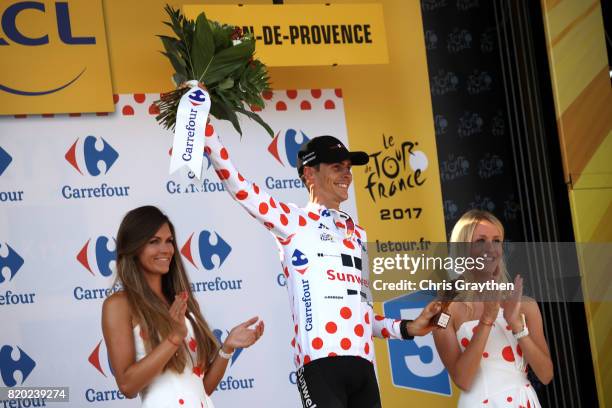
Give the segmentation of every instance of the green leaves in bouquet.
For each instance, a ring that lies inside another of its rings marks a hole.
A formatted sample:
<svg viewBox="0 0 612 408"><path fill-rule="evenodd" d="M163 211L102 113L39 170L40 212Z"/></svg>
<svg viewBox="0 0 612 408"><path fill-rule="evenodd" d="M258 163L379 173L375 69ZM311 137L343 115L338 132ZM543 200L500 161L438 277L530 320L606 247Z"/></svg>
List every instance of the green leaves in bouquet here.
<svg viewBox="0 0 612 408"><path fill-rule="evenodd" d="M260 93L269 89L269 79L266 66L254 58L255 40L250 33L243 33L236 27L207 20L205 13L201 13L195 21L186 19L179 11L167 5L165 9L171 21L163 23L171 27L177 38L163 35L158 36L161 40L165 51L161 53L168 58L175 71L173 77L176 87L193 78L207 85L212 103L210 114L218 119L229 120L237 131L242 134L237 112L257 122L273 137L273 131L261 118L258 114L245 109L245 103L253 107L264 108L264 101ZM187 92L188 88L179 88L162 96L157 103L161 113L156 118L165 128L173 129L176 121L176 112L180 98Z"/></svg>

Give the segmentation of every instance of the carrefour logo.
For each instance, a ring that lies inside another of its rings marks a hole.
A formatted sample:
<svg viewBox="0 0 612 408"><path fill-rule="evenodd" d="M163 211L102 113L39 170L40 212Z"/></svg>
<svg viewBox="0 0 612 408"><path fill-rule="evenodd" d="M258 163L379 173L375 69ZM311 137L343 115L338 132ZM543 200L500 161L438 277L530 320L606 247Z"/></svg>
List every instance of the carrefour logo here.
<svg viewBox="0 0 612 408"><path fill-rule="evenodd" d="M96 177L106 175L113 166L119 157L119 154L104 138L88 135L84 139L78 138L68 149L65 155L65 159L79 174ZM72 186L66 185L62 187L61 192L64 199L79 199L125 197L129 196L130 186L114 186L106 183L102 183L96 186Z"/></svg>
<svg viewBox="0 0 612 408"><path fill-rule="evenodd" d="M109 278L113 275L117 257L116 242L113 237L102 236L98 236L93 238L88 239L78 252L75 258L77 262L95 278L103 278L104 286L100 287L88 288L82 286L78 286L73 289L73 297L77 300L98 300L106 298L122 288L118 285L110 285Z"/></svg>
<svg viewBox="0 0 612 408"><path fill-rule="evenodd" d="M65 155L65 160L82 175L85 169L90 176L98 176L103 173L100 169L100 164L103 164L104 174L107 174L110 169L119 157L117 151L105 140L101 137L99 138L89 135L80 143L78 142L82 139L77 139L68 150Z"/></svg>
<svg viewBox="0 0 612 408"><path fill-rule="evenodd" d="M105 377L114 376L114 372L110 363L110 359L103 340L100 340L98 344L94 348L88 357L88 361L99 373Z"/></svg>
<svg viewBox="0 0 612 408"><path fill-rule="evenodd" d="M5 288L7 284L10 285L10 283L21 269L25 262L21 255L7 243L0 243L0 289ZM7 290L0 290L0 306L26 304L30 304L34 303L35 293L28 293L14 292L9 289Z"/></svg>
<svg viewBox="0 0 612 408"><path fill-rule="evenodd" d="M2 175L12 161L12 156L1 147L0 148L0 176Z"/></svg>
<svg viewBox="0 0 612 408"><path fill-rule="evenodd" d="M197 89L195 90L190 92L188 96L188 98L193 106L198 106L205 102L206 100L206 94L201 89Z"/></svg>
<svg viewBox="0 0 612 408"><path fill-rule="evenodd" d="M294 129L287 129L284 133L278 132L268 147L268 152L284 167L287 163L290 167L297 168L297 154L302 144L310 140L310 138L302 131L298 131ZM280 153L279 150L279 143L280 145Z"/></svg>
<svg viewBox="0 0 612 408"><path fill-rule="evenodd" d="M0 349L0 375L5 386L9 387L13 387L17 385L23 385L28 377L36 366L36 362L22 349L18 346L14 347L10 345L3 345ZM16 379L15 374L19 371L21 380L19 383Z"/></svg>
<svg viewBox="0 0 612 408"><path fill-rule="evenodd" d="M6 244L0 244L0 284L6 280L3 271L8 270L8 281L11 281L24 264L24 260L10 245Z"/></svg>
<svg viewBox="0 0 612 408"><path fill-rule="evenodd" d="M218 233L204 230L200 231L194 240L195 233L191 234L181 249L181 254L197 269L201 267L207 270L212 270L216 268L220 268L223 263L230 253L232 248ZM193 254L195 253L199 258L199 262L195 262ZM213 261L213 256L218 259L217 267Z"/></svg>
<svg viewBox="0 0 612 408"><path fill-rule="evenodd" d="M90 354L87 360L91 366L95 368L97 372L106 378L114 377L114 372L111 365L110 360L106 346L103 340L101 339ZM122 400L126 398L118 389L114 388L106 390L101 390L89 388L85 392L85 399L89 402L96 402ZM113 387L115 384L113 380Z"/></svg>
<svg viewBox="0 0 612 408"><path fill-rule="evenodd" d="M392 340L388 342L392 377L392 381L395 386L449 396L451 395L451 387L449 375L437 353L432 334L421 337L415 337L413 341ZM415 319L426 305L432 300L435 293L421 291L397 298L384 304L384 315L391 317L405 319Z"/></svg>
<svg viewBox="0 0 612 408"><path fill-rule="evenodd" d="M226 391L246 389L252 389L255 385L255 378L236 378L230 375L228 375L222 379L216 389L218 391ZM213 330L213 333L221 345L223 343L229 334L229 330L222 330L217 328ZM230 367L233 367L243 350L244 349L239 348L235 350L230 362Z"/></svg>
<svg viewBox="0 0 612 408"><path fill-rule="evenodd" d="M105 277L111 276L113 272L112 265L113 267L117 255L114 238L109 238L104 236L100 236L93 239L88 239L76 256L77 261L88 271L93 275L99 274ZM114 249L109 249L110 247Z"/></svg>

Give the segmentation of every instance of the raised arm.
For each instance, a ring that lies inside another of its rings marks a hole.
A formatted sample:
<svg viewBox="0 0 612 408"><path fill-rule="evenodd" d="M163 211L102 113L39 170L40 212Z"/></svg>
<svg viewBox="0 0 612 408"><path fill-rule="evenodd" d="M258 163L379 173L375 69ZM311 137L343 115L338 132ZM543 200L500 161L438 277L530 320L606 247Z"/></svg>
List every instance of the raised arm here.
<svg viewBox="0 0 612 408"><path fill-rule="evenodd" d="M128 398L135 398L140 391L151 383L155 377L159 375L177 350L187 333L186 326L182 338L180 329L164 340L144 358L136 362L134 338L130 309L126 294L119 292L106 299L103 305L102 316L102 327L111 365L114 371L116 381L120 391ZM170 308L171 315L183 316L183 326L186 307L186 301L178 297Z"/></svg>
<svg viewBox="0 0 612 408"><path fill-rule="evenodd" d="M230 160L229 153L221 142L212 125L208 123L205 133L205 150L208 155L217 174L231 196L255 218L280 239L288 239L297 229L306 225L307 221L302 211L296 207L277 201L264 190L244 178Z"/></svg>

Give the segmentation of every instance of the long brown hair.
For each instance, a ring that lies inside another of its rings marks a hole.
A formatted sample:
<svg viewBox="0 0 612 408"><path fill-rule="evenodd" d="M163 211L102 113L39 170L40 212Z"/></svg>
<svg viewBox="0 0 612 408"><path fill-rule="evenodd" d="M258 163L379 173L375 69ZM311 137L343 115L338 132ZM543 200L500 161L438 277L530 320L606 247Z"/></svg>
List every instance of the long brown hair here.
<svg viewBox="0 0 612 408"><path fill-rule="evenodd" d="M162 292L166 302L159 298L148 285L143 272L138 265L137 257L150 238L166 223L169 227L174 239L176 235L174 227L169 218L155 206L142 206L129 211L122 220L117 235L117 279L121 284L129 302L133 316L140 326L147 354L169 335L172 329L172 319L169 314L168 305L173 303L176 294L185 291L190 291L191 286L183 265L176 242L172 241L174 252L168 273L162 275ZM216 339L202 315L197 299L190 295L187 302L187 317L192 325L197 345L197 361L193 365L205 369L219 347ZM184 369L189 355L184 342L175 355L170 359L165 368L181 373Z"/></svg>

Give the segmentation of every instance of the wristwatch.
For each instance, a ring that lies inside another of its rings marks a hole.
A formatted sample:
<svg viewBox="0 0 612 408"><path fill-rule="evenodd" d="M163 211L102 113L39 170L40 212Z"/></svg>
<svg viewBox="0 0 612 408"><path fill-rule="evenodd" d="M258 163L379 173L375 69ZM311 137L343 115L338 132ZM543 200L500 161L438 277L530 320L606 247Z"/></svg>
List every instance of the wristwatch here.
<svg viewBox="0 0 612 408"><path fill-rule="evenodd" d="M413 340L415 336L412 336L409 334L407 325L414 320L407 320L403 319L400 323L400 333L402 337L402 339L407 340Z"/></svg>
<svg viewBox="0 0 612 408"><path fill-rule="evenodd" d="M517 341L529 335L529 331L527 326L526 324L525 315L523 314L521 314L522 319L523 323L523 326L522 330L517 333L512 332L514 337Z"/></svg>
<svg viewBox="0 0 612 408"><path fill-rule="evenodd" d="M220 348L218 353L220 357L227 360L231 359L234 353L235 352L230 353L226 353Z"/></svg>

